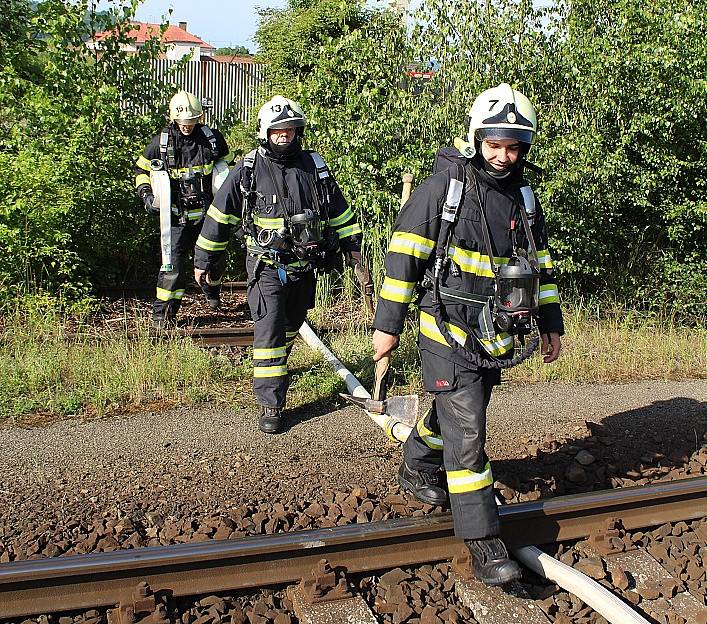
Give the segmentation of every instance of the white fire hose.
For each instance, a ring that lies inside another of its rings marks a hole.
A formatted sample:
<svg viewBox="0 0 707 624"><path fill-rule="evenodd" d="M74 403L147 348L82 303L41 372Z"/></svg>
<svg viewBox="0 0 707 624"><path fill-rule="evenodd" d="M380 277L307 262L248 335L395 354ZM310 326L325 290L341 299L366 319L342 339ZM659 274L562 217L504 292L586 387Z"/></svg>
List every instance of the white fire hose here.
<svg viewBox="0 0 707 624"><path fill-rule="evenodd" d="M554 582L567 591L575 595L612 624L649 624L649 622L626 604L617 596L584 574L546 554L533 545L512 550L516 558L537 574ZM325 360L344 381L350 394L356 397L370 398L370 394L360 382L324 344L305 321L299 331L304 341L314 350L322 354ZM376 414L365 411L385 432L389 432L397 441L404 442L412 430L410 426L400 422L391 423L391 418L383 414Z"/></svg>
<svg viewBox="0 0 707 624"><path fill-rule="evenodd" d="M355 397L366 398L371 398L370 394L359 381L323 343L305 321L298 332L305 342L314 350L322 354L325 360L345 383L350 394ZM388 434L399 442L404 442L410 434L412 427L388 415L375 413L366 410L366 414Z"/></svg>

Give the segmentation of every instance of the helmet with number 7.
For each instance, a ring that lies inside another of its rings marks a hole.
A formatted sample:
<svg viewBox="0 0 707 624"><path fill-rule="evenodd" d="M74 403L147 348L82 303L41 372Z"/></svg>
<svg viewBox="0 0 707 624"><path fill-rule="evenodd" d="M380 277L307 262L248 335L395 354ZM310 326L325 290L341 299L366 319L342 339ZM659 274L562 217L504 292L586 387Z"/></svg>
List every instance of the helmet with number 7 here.
<svg viewBox="0 0 707 624"><path fill-rule="evenodd" d="M537 118L535 108L526 96L514 89L508 83L504 83L484 91L474 100L467 119L467 139L469 147L473 145L477 151L482 140L491 138L500 139L509 138L517 140L523 144L526 152L534 142L537 130Z"/></svg>
<svg viewBox="0 0 707 624"><path fill-rule="evenodd" d="M303 111L299 104L280 95L276 95L262 106L259 111L257 121L257 130L259 142L264 146L268 140L268 131L273 129L292 128L298 128L298 136L302 136L304 126L306 125L306 119Z"/></svg>

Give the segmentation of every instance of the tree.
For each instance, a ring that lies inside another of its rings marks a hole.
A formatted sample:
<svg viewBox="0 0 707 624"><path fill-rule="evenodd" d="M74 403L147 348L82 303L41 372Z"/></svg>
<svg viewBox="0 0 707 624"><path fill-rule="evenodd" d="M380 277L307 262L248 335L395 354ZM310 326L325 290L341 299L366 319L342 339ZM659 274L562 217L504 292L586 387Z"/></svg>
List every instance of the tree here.
<svg viewBox="0 0 707 624"><path fill-rule="evenodd" d="M548 137L541 149L541 161L552 174L542 186L544 200L549 206L564 274L572 276L582 292L615 294L632 302L637 307L650 307L704 318L704 294L707 290L707 203L705 199L707 150L704 120L707 116L707 46L703 19L707 6L706 1L662 0L638 5L628 0L574 0L560 5L563 17L558 36L558 66L561 72L550 93L553 104L544 117L544 134Z"/></svg>
<svg viewBox="0 0 707 624"><path fill-rule="evenodd" d="M231 56L253 56L250 52L247 47L240 45L236 45L238 46L222 47L215 50L214 54L218 55Z"/></svg>
<svg viewBox="0 0 707 624"><path fill-rule="evenodd" d="M58 292L75 297L87 292L91 284L113 282L148 252L143 219L134 196L132 167L141 145L162 123L160 112L171 86L154 83L148 61L157 56L162 48L157 37L134 55L123 52L120 44L128 41L129 21L134 17L137 1L103 15L96 12L95 2L65 3L59 0L40 1L35 11L29 11L26 3L14 0L11 8L24 17L9 31L3 29L3 77L0 81L0 118L5 125L0 145L0 164L5 172L5 182L0 188L0 283L3 296L30 291ZM115 25L115 30L104 40L100 52L90 50L84 43L87 36Z"/></svg>

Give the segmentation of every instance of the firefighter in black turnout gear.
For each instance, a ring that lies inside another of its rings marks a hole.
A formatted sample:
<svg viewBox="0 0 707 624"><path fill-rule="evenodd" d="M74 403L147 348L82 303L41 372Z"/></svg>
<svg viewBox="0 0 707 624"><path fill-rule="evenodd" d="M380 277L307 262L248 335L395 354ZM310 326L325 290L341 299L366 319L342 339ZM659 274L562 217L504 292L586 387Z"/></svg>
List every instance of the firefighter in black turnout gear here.
<svg viewBox="0 0 707 624"><path fill-rule="evenodd" d="M302 149L301 143L306 122L303 111L297 103L279 95L262 105L258 115L258 136L260 147L250 153L235 167L209 209L195 252L195 278L200 282L217 267L234 228L247 247L248 303L254 323L254 392L262 409L258 427L267 434L281 431L289 380L287 359L299 330L315 300L316 273L332 270L343 253L349 266L361 266L361 229L326 164L318 153Z"/></svg>
<svg viewBox="0 0 707 624"><path fill-rule="evenodd" d="M169 181L169 208L160 219L160 230L163 253L162 264L157 280L156 299L153 304L153 325L158 328L172 325L175 321L185 290L187 273L184 265L193 249L202 226L206 210L212 202L214 188L226 178L233 157L221 132L199 123L203 112L201 103L192 93L180 91L170 99L169 110L170 124L154 137L136 163L136 185L138 194L149 215L160 216L160 209L156 206L155 195L150 176L152 172L166 171ZM200 284L212 311L220 307L220 278L223 270L222 266L213 269L210 282Z"/></svg>
<svg viewBox="0 0 707 624"><path fill-rule="evenodd" d="M450 503L456 535L466 541L477 579L496 586L520 577L520 569L499 538L499 519L494 496L491 466L485 451L486 412L493 386L499 384L501 370L527 357L540 341L545 363L558 358L563 325L542 210L523 176L526 156L536 135L536 112L528 98L505 83L482 93L474 102L469 115L466 140L457 138L454 148L440 149L434 172L413 193L398 216L385 261L386 276L379 295L373 341L376 361L397 347L408 305L419 295L420 320L419 341L425 389L434 394L433 405L411 433L404 446L404 460L399 472L399 484L420 500L435 505Z"/></svg>

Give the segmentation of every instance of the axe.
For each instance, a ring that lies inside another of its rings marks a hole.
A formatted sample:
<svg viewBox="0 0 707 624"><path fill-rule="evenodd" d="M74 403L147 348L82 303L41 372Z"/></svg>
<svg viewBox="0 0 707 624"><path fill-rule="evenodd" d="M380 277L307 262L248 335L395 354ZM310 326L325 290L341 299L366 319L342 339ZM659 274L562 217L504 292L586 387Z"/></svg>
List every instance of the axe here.
<svg viewBox="0 0 707 624"><path fill-rule="evenodd" d="M372 398L356 397L349 394L339 393L342 398L356 405L373 414L383 414L412 427L416 424L418 416L419 397L415 395L395 396L387 397L387 390L390 356L386 355L376 362L375 379Z"/></svg>

